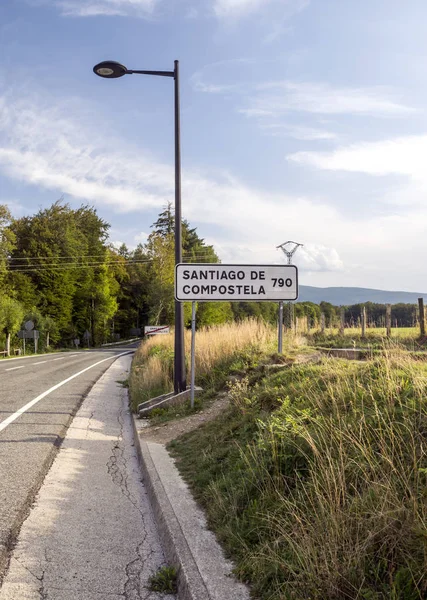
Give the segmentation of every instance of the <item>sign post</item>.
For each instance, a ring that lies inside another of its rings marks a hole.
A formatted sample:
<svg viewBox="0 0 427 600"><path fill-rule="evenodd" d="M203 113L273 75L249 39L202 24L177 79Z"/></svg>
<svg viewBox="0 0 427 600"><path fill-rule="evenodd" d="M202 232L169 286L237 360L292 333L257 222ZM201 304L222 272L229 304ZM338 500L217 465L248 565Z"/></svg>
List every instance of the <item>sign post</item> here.
<svg viewBox="0 0 427 600"><path fill-rule="evenodd" d="M190 399L191 407L193 410L194 406L195 384L195 346L196 324L196 302L192 301L192 318L191 322L192 326L191 352L191 384Z"/></svg>
<svg viewBox="0 0 427 600"><path fill-rule="evenodd" d="M279 301L279 320L278 341L278 353L282 355L283 347L283 301Z"/></svg>
<svg viewBox="0 0 427 600"><path fill-rule="evenodd" d="M160 335L169 334L170 332L170 327L168 326L145 326L144 329L144 334L147 335Z"/></svg>
<svg viewBox="0 0 427 600"><path fill-rule="evenodd" d="M175 266L175 299L179 302L192 301L192 333L191 356L191 408L194 408L195 362L195 340L196 302L239 301L259 301L279 302L279 353L282 353L283 327L283 301L297 300L298 294L298 272L295 265L249 265L206 263L180 263Z"/></svg>
<svg viewBox="0 0 427 600"><path fill-rule="evenodd" d="M27 326L28 321L25 325L26 328L18 331L18 338L23 339L23 352L25 356L25 340L30 339L34 340L34 350L36 354L38 350L38 340L40 335L40 331ZM34 323L32 326L34 327Z"/></svg>

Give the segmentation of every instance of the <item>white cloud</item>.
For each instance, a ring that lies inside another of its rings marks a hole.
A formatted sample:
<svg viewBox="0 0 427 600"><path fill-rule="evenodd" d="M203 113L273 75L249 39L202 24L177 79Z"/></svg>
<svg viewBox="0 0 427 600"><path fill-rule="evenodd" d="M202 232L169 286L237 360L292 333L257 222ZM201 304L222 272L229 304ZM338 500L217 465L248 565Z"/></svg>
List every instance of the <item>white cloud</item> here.
<svg viewBox="0 0 427 600"><path fill-rule="evenodd" d="M272 1L270 0L215 0L214 3L213 8L216 15L221 18L228 17L236 17L252 13L264 7Z"/></svg>
<svg viewBox="0 0 427 600"><path fill-rule="evenodd" d="M12 200L4 199L0 198L0 205L6 205L8 208L13 217L18 217L23 215L25 211L25 208L21 202L17 200Z"/></svg>
<svg viewBox="0 0 427 600"><path fill-rule="evenodd" d="M287 238L296 239L306 246L295 256L295 264L300 265L306 274L303 282L315 285L358 285L388 288L421 288L416 282L427 275L427 240L424 234L427 211L423 206L409 209L403 219L392 212L386 216L362 215L359 221L342 213L320 196L309 198L271 192L249 186L229 174L183 170L183 216L196 226L208 242L217 245L222 261L254 263L284 262L276 246ZM40 189L52 190L57 197L62 193L112 211L138 213L138 221L146 232L151 224L144 221L144 213L159 210L174 197L174 169L156 160L141 148L132 147L116 139L108 132L96 131L93 125L93 113L86 114L87 100L81 103L41 97L28 91L0 97L0 171L2 175ZM137 232L133 228L128 237L117 231L113 236L113 240L123 240L129 247L134 245ZM419 257L416 265L411 263L409 255L415 251ZM135 219L133 214L129 224L132 228ZM396 272L401 273L398 282Z"/></svg>
<svg viewBox="0 0 427 600"><path fill-rule="evenodd" d="M274 137L291 137L298 140L304 141L335 140L338 136L333 132L317 128L293 125L289 125L281 123L262 123L260 126L263 131Z"/></svg>
<svg viewBox="0 0 427 600"><path fill-rule="evenodd" d="M190 84L195 91L204 93L221 94L227 94L231 93L236 94L247 92L250 90L250 86L242 82L242 77L239 77L239 81L237 84L236 69L240 71L246 67L253 64L253 60L244 58L235 58L211 63L204 66L193 74L190 78ZM212 79L212 75L220 75L221 78L228 77L230 82L221 81L217 82L211 79L207 80L207 73Z"/></svg>
<svg viewBox="0 0 427 600"><path fill-rule="evenodd" d="M172 167L158 162L141 149L125 146L116 139L95 131L91 123L91 114L86 114L84 106L75 101L56 101L54 106L39 96L19 93L19 98L10 96L0 97L0 170L9 177L59 194L64 193L77 199L108 207L117 212L141 212L160 208L174 199L174 173ZM242 257L239 248L254 247L251 255L246 257L253 261L277 260L275 245L283 236L283 222L286 217L287 227L296 235L318 237L317 224L325 216L332 225L342 220L337 212L319 201L313 202L307 199L267 193L250 188L227 173L204 175L197 172L183 171L183 214L190 222L223 228L226 233L226 244L232 239L235 249L229 255ZM303 223L300 218L301 214L311 215ZM257 232L257 244L253 245L254 232Z"/></svg>
<svg viewBox="0 0 427 600"><path fill-rule="evenodd" d="M266 11L271 6L277 6L281 12L281 19L286 18L306 8L309 4L311 0L213 0L213 9L214 13L219 19L226 20L233 20L251 15L261 11ZM276 37L278 32L275 30Z"/></svg>
<svg viewBox="0 0 427 600"><path fill-rule="evenodd" d="M148 233L144 232L140 232L140 233L136 235L133 237L133 241L138 245L139 244L144 244L147 242L149 235Z"/></svg>
<svg viewBox="0 0 427 600"><path fill-rule="evenodd" d="M298 265L302 270L319 272L334 271L342 271L344 268L344 264L335 248L329 248L322 245L306 244L304 246L298 249Z"/></svg>
<svg viewBox="0 0 427 600"><path fill-rule="evenodd" d="M417 136L408 136L376 142L356 144L340 148L332 152L300 152L287 156L292 161L326 170L356 172L382 176L389 175L402 175L407 176L414 180L427 183L427 173L425 163L425 157L427 153L427 134Z"/></svg>
<svg viewBox="0 0 427 600"><path fill-rule="evenodd" d="M117 250L119 250L121 246L122 246L124 242L120 241L110 241L110 244Z"/></svg>
<svg viewBox="0 0 427 600"><path fill-rule="evenodd" d="M123 211L133 210L140 206L146 208L158 205L159 192L165 198L173 198L173 172L169 167L156 163L148 155L130 148L120 153L120 142L109 143L86 123L90 121L82 106L72 102L65 102L53 106L33 94L24 100L4 96L0 99L0 164L3 171L10 177L48 189L55 190L94 202L103 202ZM67 115L79 115L74 119Z"/></svg>
<svg viewBox="0 0 427 600"><path fill-rule="evenodd" d="M275 136L286 136L301 140L332 140L338 137L335 132L317 126L323 118L351 116L385 118L397 118L407 116L415 112L413 108L399 101L397 91L383 87L352 87L334 86L325 82L270 81L257 84L253 84L253 69L246 73L246 79L242 73L236 85L236 72L241 72L246 67L253 67L251 61L239 60L219 62L205 67L194 74L191 79L194 90L200 92L235 96L236 110L249 119L253 119L265 133ZM296 118L304 119L302 124L295 123Z"/></svg>
<svg viewBox="0 0 427 600"><path fill-rule="evenodd" d="M55 0L54 3L61 11L64 16L86 17L90 17L102 15L107 16L124 16L133 15L146 16L152 14L159 0Z"/></svg>
<svg viewBox="0 0 427 600"><path fill-rule="evenodd" d="M394 100L390 92L383 88L351 88L335 87L325 83L300 83L288 81L278 81L264 83L256 87L252 96L248 100L247 106L240 109L240 112L249 117L257 117L261 116L274 117L282 116L291 112L305 112L322 115L340 115L347 114L383 117L394 116L402 116L414 111L413 109Z"/></svg>
<svg viewBox="0 0 427 600"><path fill-rule="evenodd" d="M294 113L308 113L316 115L353 115L383 117L404 117L416 110L398 100L396 91L385 87L350 87L334 86L326 82L296 82L287 80L271 81L254 84L252 80L244 81L241 71L245 64L251 66L252 62L243 58L211 64L196 72L191 79L194 90L207 93L234 93L244 98L245 105L239 107L239 112L250 118L278 118ZM233 82L228 84L223 77L232 78ZM240 72L239 83L235 83L237 72ZM211 80L214 73L216 81ZM218 75L223 78L223 81L219 80Z"/></svg>

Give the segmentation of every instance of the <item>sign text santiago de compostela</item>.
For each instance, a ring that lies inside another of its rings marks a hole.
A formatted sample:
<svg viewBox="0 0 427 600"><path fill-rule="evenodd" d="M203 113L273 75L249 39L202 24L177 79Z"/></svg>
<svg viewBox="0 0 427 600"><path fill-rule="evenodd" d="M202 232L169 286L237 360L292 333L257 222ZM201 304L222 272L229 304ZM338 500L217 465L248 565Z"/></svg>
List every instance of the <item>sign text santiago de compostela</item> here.
<svg viewBox="0 0 427 600"><path fill-rule="evenodd" d="M240 265L218 264L177 264L175 278L175 296L178 301L285 301L296 300L298 296L298 273L295 265Z"/></svg>

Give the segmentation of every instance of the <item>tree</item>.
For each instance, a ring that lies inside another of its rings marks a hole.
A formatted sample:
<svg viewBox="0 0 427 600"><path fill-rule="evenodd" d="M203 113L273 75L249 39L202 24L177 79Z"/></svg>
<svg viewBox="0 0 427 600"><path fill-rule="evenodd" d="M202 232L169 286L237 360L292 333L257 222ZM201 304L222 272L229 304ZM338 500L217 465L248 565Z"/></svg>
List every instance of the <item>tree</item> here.
<svg viewBox="0 0 427 600"><path fill-rule="evenodd" d="M6 352L7 356L10 356L10 343L11 335L15 333L19 330L23 320L24 314L24 309L20 302L12 298L5 296L0 296L0 327L6 335Z"/></svg>
<svg viewBox="0 0 427 600"><path fill-rule="evenodd" d="M197 323L198 327L223 324L224 323L233 321L234 316L230 302L198 302L197 317Z"/></svg>
<svg viewBox="0 0 427 600"><path fill-rule="evenodd" d="M319 307L320 305L320 311L324 313L325 317L326 327L333 327L337 319L338 313L338 308L333 306L330 302L321 301Z"/></svg>
<svg viewBox="0 0 427 600"><path fill-rule="evenodd" d="M232 302L232 308L235 320L243 320L249 318L261 319L266 322L271 323L276 323L278 316L278 307L277 303L269 302L253 302L242 301L238 302Z"/></svg>
<svg viewBox="0 0 427 600"><path fill-rule="evenodd" d="M147 298L150 309L149 312L149 321L153 324L170 324L174 323L174 269L175 265L174 246L174 239L173 234L169 234L163 235L157 232L150 233L146 248L147 255L150 261L148 269L149 282L147 292Z"/></svg>
<svg viewBox="0 0 427 600"><path fill-rule="evenodd" d="M43 316L54 320L56 331L49 334L66 342L87 330L91 331L93 344L104 340L108 333L111 320L117 309L117 296L119 292L120 264L112 258L119 258L124 262L125 258L115 253L114 257L107 244L109 225L98 216L95 209L86 205L74 210L61 200L34 215L13 221L11 227L16 237L16 246L12 254L11 278L19 297L23 299L27 309L35 306Z"/></svg>
<svg viewBox="0 0 427 600"><path fill-rule="evenodd" d="M122 335L128 335L133 328L141 328L144 323L148 323L149 319L149 307L148 298L149 278L148 255L140 243L133 251L129 251L124 245L119 249L119 253L127 258L124 264L124 272L115 277L120 284L120 288L118 298L119 307L113 321L114 332L118 332Z"/></svg>
<svg viewBox="0 0 427 600"><path fill-rule="evenodd" d="M175 257L175 221L171 203L168 203L152 226L153 230L144 249L150 263L148 269L147 303L150 308L148 314L150 323L157 324L163 323L171 325L174 321L174 279ZM216 263L220 262L212 246L206 244L204 240L198 236L196 228L191 228L187 220L183 220L182 228L183 261L190 263ZM212 324L218 322L218 319L229 319L230 313L226 308L214 308L202 309L202 314L205 324ZM191 303L184 303L184 323L189 327L191 320ZM212 323L206 321L209 315L213 319Z"/></svg>
<svg viewBox="0 0 427 600"><path fill-rule="evenodd" d="M8 271L8 262L11 254L15 246L15 235L10 228L11 219L11 215L6 205L0 205L0 284L4 290L4 284Z"/></svg>

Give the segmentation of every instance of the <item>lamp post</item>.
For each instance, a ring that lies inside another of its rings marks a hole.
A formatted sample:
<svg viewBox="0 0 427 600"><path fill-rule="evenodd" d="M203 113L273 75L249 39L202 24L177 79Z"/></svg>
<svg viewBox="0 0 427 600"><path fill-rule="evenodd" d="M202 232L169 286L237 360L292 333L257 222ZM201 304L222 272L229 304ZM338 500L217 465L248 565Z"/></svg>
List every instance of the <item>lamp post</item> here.
<svg viewBox="0 0 427 600"><path fill-rule="evenodd" d="M182 237L181 224L182 220L181 209L181 150L180 127L180 104L179 81L179 60L174 60L174 71L129 70L123 65L114 61L105 61L98 64L93 68L94 73L103 78L114 79L126 75L137 74L169 77L174 79L175 143L175 264L182 263ZM175 327L174 350L174 392L178 393L186 390L186 378L184 348L184 323L182 303L175 300Z"/></svg>

